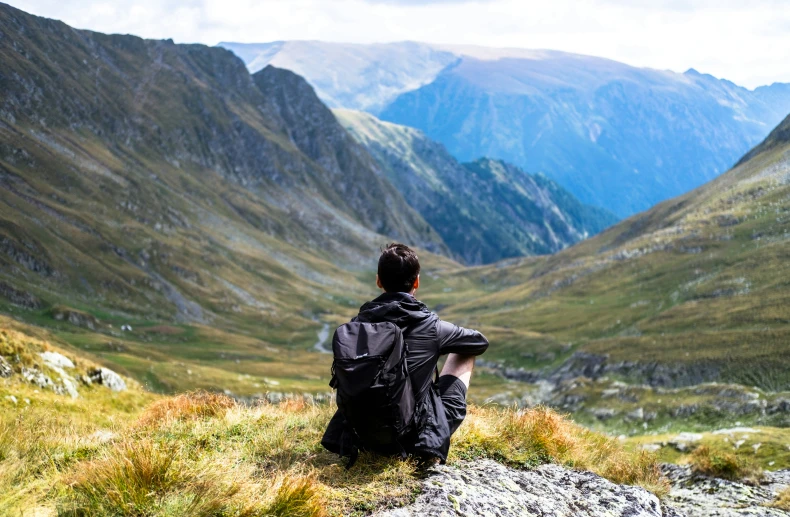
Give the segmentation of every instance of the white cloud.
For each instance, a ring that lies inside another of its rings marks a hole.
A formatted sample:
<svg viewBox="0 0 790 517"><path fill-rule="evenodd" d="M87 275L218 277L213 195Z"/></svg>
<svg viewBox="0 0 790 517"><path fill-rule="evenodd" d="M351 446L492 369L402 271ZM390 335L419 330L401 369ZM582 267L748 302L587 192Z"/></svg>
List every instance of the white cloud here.
<svg viewBox="0 0 790 517"><path fill-rule="evenodd" d="M258 42L293 39L310 39L353 42L416 41L555 49L602 56L634 65L681 71L691 67L751 87L776 81L790 82L790 48L787 37L790 27L790 9L785 8L786 0L694 0L654 0L648 3L623 0L428 0L131 0L124 2L105 0L11 0L11 4L28 12L62 20L74 26L105 32L130 33L153 38L172 38L178 42L200 42L213 45L220 41Z"/></svg>

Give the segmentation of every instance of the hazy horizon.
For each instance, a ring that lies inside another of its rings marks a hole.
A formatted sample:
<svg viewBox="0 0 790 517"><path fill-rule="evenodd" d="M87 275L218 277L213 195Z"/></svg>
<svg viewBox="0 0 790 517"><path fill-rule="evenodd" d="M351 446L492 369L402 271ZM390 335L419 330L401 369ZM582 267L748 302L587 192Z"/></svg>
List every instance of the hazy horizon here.
<svg viewBox="0 0 790 517"><path fill-rule="evenodd" d="M621 0L558 1L548 5L509 0L339 0L325 3L318 0L271 0L262 3L249 0L136 0L121 5L101 0L61 2L53 0L12 0L9 4L32 14L61 20L75 27L109 33L127 33L143 37L215 45L221 42L252 43L301 40L365 44L410 41L437 44L561 51L610 59L638 67L684 72L690 68L752 88L777 82L790 82L790 49L783 41L790 24L790 12L777 0L758 0L747 5L733 1L696 0L691 2L664 0L638 7Z"/></svg>

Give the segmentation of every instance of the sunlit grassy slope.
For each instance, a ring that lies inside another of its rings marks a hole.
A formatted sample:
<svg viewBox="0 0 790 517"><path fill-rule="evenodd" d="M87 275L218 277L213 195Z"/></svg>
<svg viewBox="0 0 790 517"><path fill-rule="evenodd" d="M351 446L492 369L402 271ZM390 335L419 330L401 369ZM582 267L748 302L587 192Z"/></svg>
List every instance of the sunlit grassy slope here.
<svg viewBox="0 0 790 517"><path fill-rule="evenodd" d="M34 362L39 350L59 351L73 360L79 368L93 360L72 349L55 346L41 330L38 337L9 329L4 321L2 351L16 372L0 382L0 515L174 515L314 516L367 513L378 508L408 503L419 488L418 468L414 462L363 455L355 468L346 471L336 456L320 448L320 436L335 407L330 404L313 405L300 398L277 404L240 405L227 396L203 392L167 397L147 393L130 380L128 390L118 393L100 385L82 386L76 399L44 389L35 389L17 374L22 362ZM550 461L595 472L615 482L640 485L661 494L667 490L652 454L624 447L621 441L582 428L554 412L543 408L520 411L474 407L455 437L450 460L491 458L521 469ZM20 358L7 353L12 348Z"/></svg>
<svg viewBox="0 0 790 517"><path fill-rule="evenodd" d="M531 368L554 367L577 350L608 355L610 362L631 361L635 363L664 365L695 372L699 380L719 380L776 389L790 388L790 288L790 246L790 141L787 137L790 119L786 119L748 159L716 180L688 194L663 203L616 226L598 236L551 257L528 259L446 274L437 282L443 288L424 293L421 297L434 304L448 304L442 315L466 325L481 327L495 344L489 356Z"/></svg>

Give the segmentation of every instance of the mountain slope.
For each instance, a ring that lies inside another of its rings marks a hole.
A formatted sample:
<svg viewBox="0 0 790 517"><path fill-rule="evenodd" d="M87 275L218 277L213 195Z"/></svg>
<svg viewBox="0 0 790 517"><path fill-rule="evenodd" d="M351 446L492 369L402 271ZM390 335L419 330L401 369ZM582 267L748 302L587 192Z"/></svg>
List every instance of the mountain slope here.
<svg viewBox="0 0 790 517"><path fill-rule="evenodd" d="M87 32L0 5L0 294L0 310L56 329L70 342L96 349L122 372L148 381L153 389L168 390L183 386L254 391L263 374L286 379L302 389L323 390L327 363L308 352L322 327L321 314L344 315L368 295L369 288L358 280L359 269L369 270L378 246L388 239L402 239L431 250L447 251L441 239L380 173L372 157L340 127L306 82L289 72L267 67L252 77L239 59L225 49ZM292 368L274 364L287 346ZM179 364L188 364L195 375L186 378ZM132 334L117 331L128 323L136 329ZM239 371L251 376L240 383Z"/></svg>
<svg viewBox="0 0 790 517"><path fill-rule="evenodd" d="M544 172L586 203L605 207L623 218L714 179L759 141L790 111L790 87L778 83L751 91L729 82L690 70L684 74L637 68L605 59L559 52L444 45L428 45L436 52L448 53L456 57L439 70L443 59L423 65L424 48L410 61L410 44L366 45L341 45L319 42L287 42L272 46L264 53L240 53L252 69L273 61L306 77L333 106L370 111L381 119L420 129L430 138L443 144L462 162L484 156L505 160L527 170ZM401 79L385 96L375 77L393 72L410 73L413 65L416 87ZM360 70L366 70L364 80L339 87L339 79ZM380 99L375 107L366 102L368 94ZM223 44L237 51L237 45ZM342 88L342 99L335 93Z"/></svg>
<svg viewBox="0 0 790 517"><path fill-rule="evenodd" d="M380 121L367 113L345 110L334 110L338 119L378 160L388 178L400 191L411 206L426 217L427 221L438 231L453 253L467 264L487 263L509 257L553 253L600 231L617 220L614 216L603 210L583 205L555 183L542 176L533 176L502 162L484 159L461 165L441 145L430 140L418 130Z"/></svg>
<svg viewBox="0 0 790 517"><path fill-rule="evenodd" d="M465 271L444 278L445 289L453 289L458 303L447 309L448 317L482 327L500 346L494 353L502 360L554 378L582 375L594 378L609 375L664 387L690 385L708 381L735 382L771 390L786 390L790 385L790 349L785 345L790 337L790 293L788 289L790 238L790 119L786 118L739 166L695 191L663 203L555 256L478 270L475 285Z"/></svg>

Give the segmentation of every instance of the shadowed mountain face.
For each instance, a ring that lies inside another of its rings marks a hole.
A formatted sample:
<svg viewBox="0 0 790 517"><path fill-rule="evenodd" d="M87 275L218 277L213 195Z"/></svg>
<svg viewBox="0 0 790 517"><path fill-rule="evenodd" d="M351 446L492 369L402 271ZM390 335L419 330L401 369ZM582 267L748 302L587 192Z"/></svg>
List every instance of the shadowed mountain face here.
<svg viewBox="0 0 790 517"><path fill-rule="evenodd" d="M528 255L553 253L600 231L617 221L615 216L604 210L584 205L554 182L541 175L530 175L515 167L497 160L481 159L465 165L457 162L442 145L432 141L418 130L381 121L366 113L346 110L334 110L338 120L362 143L379 162L383 171L404 196L408 203L426 218L442 237L456 257L468 264L488 263L505 258Z"/></svg>
<svg viewBox="0 0 790 517"><path fill-rule="evenodd" d="M0 273L0 300L36 308L58 303L185 322L218 323L246 315L283 322L283 311L301 312L305 321L296 325L315 327L309 315L332 303L329 293L353 290L354 279L346 270L367 266L383 239L401 239L431 250L447 252L443 241L379 172L368 152L347 134L304 81L293 73L268 67L251 76L240 59L223 49L75 30L62 23L32 16L0 3Z"/></svg>
<svg viewBox="0 0 790 517"><path fill-rule="evenodd" d="M271 61L305 76L331 106L367 110L384 120L421 129L428 137L445 145L449 152L462 162L484 156L505 160L530 171L541 171L568 189L583 202L605 207L624 217L712 180L763 138L790 110L790 87L781 83L752 90L690 70L684 74L634 67L604 59L558 52L399 43L373 46L308 42L282 42L258 47L233 44L222 44L240 54L253 69ZM376 80L391 73L400 78L384 86ZM349 84L338 79L347 76L360 77Z"/></svg>
<svg viewBox="0 0 790 517"><path fill-rule="evenodd" d="M790 389L790 292L787 279L790 275L790 116L733 169L692 192L660 204L613 227L595 237L551 257L525 260L499 268L489 267L478 270L478 290L455 293L463 302L450 308L448 317L478 324L500 344L496 352L503 359L559 378L617 376L662 387L692 385L710 381L743 383L769 390ZM457 285L466 285L471 277L463 273ZM530 350L529 359L521 355L524 349Z"/></svg>

